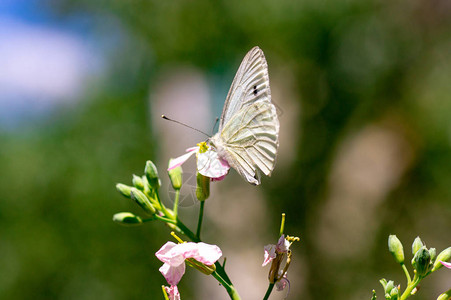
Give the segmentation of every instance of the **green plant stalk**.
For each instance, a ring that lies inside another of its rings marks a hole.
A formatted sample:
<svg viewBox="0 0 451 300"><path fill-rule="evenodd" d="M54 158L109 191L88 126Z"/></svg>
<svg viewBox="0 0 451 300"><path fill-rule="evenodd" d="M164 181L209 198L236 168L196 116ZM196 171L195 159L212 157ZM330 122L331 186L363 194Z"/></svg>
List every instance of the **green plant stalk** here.
<svg viewBox="0 0 451 300"><path fill-rule="evenodd" d="M407 268L403 262L401 265L401 266L404 272L407 279L407 284L408 286L411 282L411 278Z"/></svg>
<svg viewBox="0 0 451 300"><path fill-rule="evenodd" d="M216 272L230 285L232 285L232 283L230 279L225 271L225 266L224 268L225 262L225 258L222 267L218 261L215 264L216 268Z"/></svg>
<svg viewBox="0 0 451 300"><path fill-rule="evenodd" d="M151 220L153 220L157 219L163 221L163 222L176 225L177 224L176 221L175 221L171 218L162 217L158 215L156 215L152 218L151 218L143 220L143 222Z"/></svg>
<svg viewBox="0 0 451 300"><path fill-rule="evenodd" d="M147 188L148 189L144 189L143 193L145 194L151 203L157 210L161 211L161 204L158 200L157 202L152 192L153 191L156 196L157 191L156 190L154 191Z"/></svg>
<svg viewBox="0 0 451 300"><path fill-rule="evenodd" d="M169 218L174 219L176 218L173 212L169 212L166 207L165 207L161 201L158 191L159 190L155 190L155 196L163 214Z"/></svg>
<svg viewBox="0 0 451 300"><path fill-rule="evenodd" d="M203 217L204 207L205 201L200 201L199 215L197 228L196 235L198 239L200 239L201 227L202 227Z"/></svg>
<svg viewBox="0 0 451 300"><path fill-rule="evenodd" d="M173 209L174 214L177 218L178 214L178 209L180 194L180 189L176 189L175 192L175 197Z"/></svg>
<svg viewBox="0 0 451 300"><path fill-rule="evenodd" d="M413 279L410 283L409 283L404 292L399 299L402 300L404 300L411 296L411 293L414 288L419 284L422 278L420 278L416 272Z"/></svg>
<svg viewBox="0 0 451 300"><path fill-rule="evenodd" d="M270 283L267 290L265 295L263 299L263 300L267 300L269 297L274 287L274 283Z"/></svg>
<svg viewBox="0 0 451 300"><path fill-rule="evenodd" d="M216 271L211 274L221 285L223 285L232 300L241 300L241 299L238 293L232 284L230 284L223 278L220 275L220 274Z"/></svg>
<svg viewBox="0 0 451 300"><path fill-rule="evenodd" d="M178 231L188 237L191 241L195 242L199 242L201 241L189 228L185 226L183 222L177 217L175 223L176 227L180 230Z"/></svg>

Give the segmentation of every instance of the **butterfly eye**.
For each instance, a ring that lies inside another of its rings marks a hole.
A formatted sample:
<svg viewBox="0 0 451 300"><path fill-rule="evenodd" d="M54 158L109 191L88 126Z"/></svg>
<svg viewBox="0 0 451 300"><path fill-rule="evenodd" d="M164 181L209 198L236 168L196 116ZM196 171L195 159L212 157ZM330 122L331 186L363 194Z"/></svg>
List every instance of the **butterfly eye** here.
<svg viewBox="0 0 451 300"><path fill-rule="evenodd" d="M208 144L212 149L216 150L216 146L212 140L210 139L208 140Z"/></svg>

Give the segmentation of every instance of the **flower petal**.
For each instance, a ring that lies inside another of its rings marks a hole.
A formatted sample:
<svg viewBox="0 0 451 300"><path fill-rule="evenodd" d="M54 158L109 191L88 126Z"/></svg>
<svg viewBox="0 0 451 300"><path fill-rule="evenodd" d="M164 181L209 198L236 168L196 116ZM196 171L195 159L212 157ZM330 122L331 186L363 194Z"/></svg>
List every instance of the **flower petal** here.
<svg viewBox="0 0 451 300"><path fill-rule="evenodd" d="M204 243L200 242L200 243L187 242L189 243L185 243L177 245L177 249L173 251L182 256L186 259L187 258L192 258L198 261L207 265L212 265L222 256L222 252L218 246Z"/></svg>
<svg viewBox="0 0 451 300"><path fill-rule="evenodd" d="M198 261L207 265L212 265L222 256L222 252L220 248L218 246L214 245L207 244L202 242L198 242L197 245L198 250L196 255L191 257Z"/></svg>
<svg viewBox="0 0 451 300"><path fill-rule="evenodd" d="M180 252L177 247L181 245L180 244L176 244L172 242L168 242L160 248L155 254L158 259L163 262L175 267L178 266L183 263L185 258L183 256Z"/></svg>
<svg viewBox="0 0 451 300"><path fill-rule="evenodd" d="M223 175L223 176L215 178L210 178L212 182L217 181L222 181L226 176L227 175Z"/></svg>
<svg viewBox="0 0 451 300"><path fill-rule="evenodd" d="M285 274L280 280L276 282L276 287L277 291L281 291L285 289L286 286L288 286L288 288L287 295L288 295L290 288L290 283Z"/></svg>
<svg viewBox="0 0 451 300"><path fill-rule="evenodd" d="M186 150L189 152L176 158L170 160L168 169L167 170L169 171L183 164L187 160L195 153L198 148L199 147L193 147Z"/></svg>
<svg viewBox="0 0 451 300"><path fill-rule="evenodd" d="M442 261L440 261L442 265L449 269L451 269L451 263Z"/></svg>
<svg viewBox="0 0 451 300"><path fill-rule="evenodd" d="M209 149L204 153L198 153L197 158L197 168L199 173L207 177L214 178L219 178L225 176L228 172L230 168L229 164L223 159L219 157L217 152L213 150Z"/></svg>
<svg viewBox="0 0 451 300"><path fill-rule="evenodd" d="M172 285L169 287L164 287L166 292L168 295L170 300L180 300L180 294L176 285Z"/></svg>
<svg viewBox="0 0 451 300"><path fill-rule="evenodd" d="M264 263L263 261L262 267L267 265L270 262L276 257L276 245L272 244L267 244L269 245L264 246Z"/></svg>
<svg viewBox="0 0 451 300"><path fill-rule="evenodd" d="M162 267L160 267L159 271L160 271L170 285L177 285L180 281L182 277L185 272L185 263L183 263L178 266L174 267L166 263L164 263Z"/></svg>
<svg viewBox="0 0 451 300"><path fill-rule="evenodd" d="M164 262L163 266L159 269L169 284L174 285L178 284L185 271L185 265L184 260L187 258L192 258L207 265L212 265L222 256L222 252L218 246L214 245L210 245L202 242L198 243L189 242L189 243L176 244L172 242L168 242L159 249L156 254L158 259Z"/></svg>
<svg viewBox="0 0 451 300"><path fill-rule="evenodd" d="M288 251L290 244L290 242L285 239L284 235L281 235L281 236L278 241L276 248L276 251L279 253L286 253Z"/></svg>
<svg viewBox="0 0 451 300"><path fill-rule="evenodd" d="M196 146L188 148L184 151L189 152L194 151L198 151L199 150L199 146Z"/></svg>
<svg viewBox="0 0 451 300"><path fill-rule="evenodd" d="M156 253L155 255L161 260L160 257L164 256L165 255L173 248L177 245L173 242L169 241L163 245Z"/></svg>

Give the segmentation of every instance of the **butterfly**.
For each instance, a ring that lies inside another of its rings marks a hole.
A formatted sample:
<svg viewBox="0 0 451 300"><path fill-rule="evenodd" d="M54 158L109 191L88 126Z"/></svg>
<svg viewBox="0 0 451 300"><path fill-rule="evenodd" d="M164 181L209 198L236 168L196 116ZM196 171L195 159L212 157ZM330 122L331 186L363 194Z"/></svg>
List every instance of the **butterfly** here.
<svg viewBox="0 0 451 300"><path fill-rule="evenodd" d="M263 51L258 47L254 47L246 55L241 63L230 88L225 102L220 120L218 133L196 147L187 149L188 153L172 161L168 170L180 165L195 152L197 153L197 169L202 175L218 180L223 178L227 173L230 167L234 168L245 180L254 185L259 185L261 173L270 176L275 165L279 142L279 123L276 108L272 102L269 82L268 67Z"/></svg>

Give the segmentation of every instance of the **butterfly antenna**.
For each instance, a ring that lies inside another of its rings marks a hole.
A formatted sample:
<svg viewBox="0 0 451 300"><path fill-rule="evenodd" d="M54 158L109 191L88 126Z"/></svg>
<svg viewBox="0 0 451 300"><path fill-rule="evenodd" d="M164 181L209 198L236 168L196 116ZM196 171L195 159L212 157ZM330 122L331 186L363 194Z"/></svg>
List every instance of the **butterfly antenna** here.
<svg viewBox="0 0 451 300"><path fill-rule="evenodd" d="M166 120L174 122L189 128L194 130L207 136L207 137L211 137L211 136L202 131L200 131L200 130L183 123L173 119L171 119L164 115L161 116L161 117Z"/></svg>
<svg viewBox="0 0 451 300"><path fill-rule="evenodd" d="M218 123L219 119L220 118L216 117L214 125L212 129L212 131L211 135L215 134L214 133L215 128Z"/></svg>

